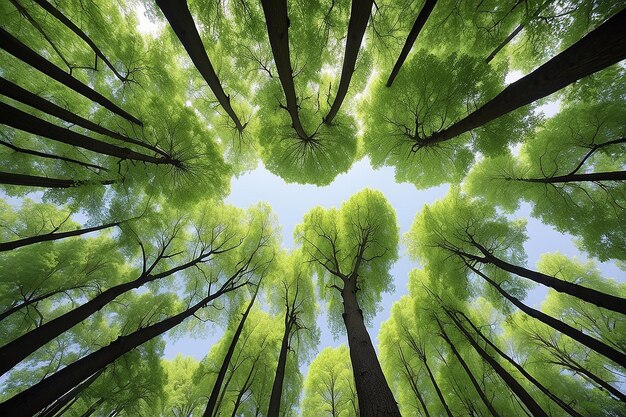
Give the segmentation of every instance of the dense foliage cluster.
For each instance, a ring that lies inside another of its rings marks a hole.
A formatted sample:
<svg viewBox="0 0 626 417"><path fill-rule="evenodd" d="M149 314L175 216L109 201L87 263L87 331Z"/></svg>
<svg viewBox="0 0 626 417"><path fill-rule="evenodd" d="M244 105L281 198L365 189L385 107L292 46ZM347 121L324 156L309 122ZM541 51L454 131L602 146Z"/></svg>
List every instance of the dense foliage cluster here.
<svg viewBox="0 0 626 417"><path fill-rule="evenodd" d="M333 416L626 416L626 284L604 277L594 262L568 258L555 249L530 266L523 246L528 237L525 220L511 214L528 203L535 218L577 238L578 246L591 257L626 266L626 68L626 1L581 0L263 0L259 1L139 0L9 0L0 2L0 344L0 416ZM376 167L393 166L397 180L423 188L450 183L448 196L418 211L410 231L401 239L394 209L379 190L364 189L336 208L313 207L294 230L296 248L283 248L278 221L270 206L260 203L246 210L223 204L231 179L261 165L288 182L324 185L365 157ZM395 302L374 346L367 327L395 282L390 270L399 257L400 242L421 266L410 273L408 294ZM212 329L220 329L220 338L200 361L190 357L163 358L166 340L194 336L200 341ZM347 335L348 346L319 350L321 308L326 309L332 333ZM525 298L534 284L549 289L541 305L530 305ZM557 110L551 117L540 111L548 99ZM156 28L150 33L138 29L149 21Z"/></svg>

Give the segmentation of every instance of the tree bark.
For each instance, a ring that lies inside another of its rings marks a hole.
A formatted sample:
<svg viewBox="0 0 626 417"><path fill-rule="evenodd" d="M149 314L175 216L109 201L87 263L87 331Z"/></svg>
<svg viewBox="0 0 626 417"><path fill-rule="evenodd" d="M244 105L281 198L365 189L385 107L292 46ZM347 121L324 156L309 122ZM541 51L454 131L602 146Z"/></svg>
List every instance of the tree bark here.
<svg viewBox="0 0 626 417"><path fill-rule="evenodd" d="M123 160L127 159L157 164L167 164L177 166L182 162L171 158L157 157L139 153L128 148L124 148L97 140L38 118L9 105L0 102L0 123L4 124L11 127L69 145L78 147L102 154L119 158Z"/></svg>
<svg viewBox="0 0 626 417"><path fill-rule="evenodd" d="M138 119L122 109L105 97L88 86L62 70L29 48L2 28L0 28L0 47L15 57L37 69L37 70L61 83L80 94L98 103L112 112L135 124L142 126L142 122Z"/></svg>
<svg viewBox="0 0 626 417"><path fill-rule="evenodd" d="M123 221L118 221L96 226L79 229L63 232L53 232L41 235L33 236L17 240L4 243L0 243L0 252L14 249L42 242L56 240L81 235L117 226L123 223Z"/></svg>
<svg viewBox="0 0 626 417"><path fill-rule="evenodd" d="M98 180L94 181L88 180L72 180L42 177L21 174L17 174L2 172L0 172L0 184L16 185L21 186L52 188L68 188L77 187L83 185L92 184L111 185L119 182L119 180Z"/></svg>
<svg viewBox="0 0 626 417"><path fill-rule="evenodd" d="M44 99L13 83L1 77L0 78L0 93L29 106L73 124L124 142L140 146L166 157L172 158L168 154L156 147L138 140L130 138L126 136L110 130L75 114L49 101Z"/></svg>
<svg viewBox="0 0 626 417"><path fill-rule="evenodd" d="M490 263L503 270L531 280L535 282L551 288L559 292L573 296L591 304L626 315L626 299L616 296L608 294L574 283L558 279L549 275L536 271L530 270L526 268L511 264L495 256L486 248L477 242L473 241L472 244L484 255L484 259L483 263Z"/></svg>
<svg viewBox="0 0 626 417"><path fill-rule="evenodd" d="M499 417L499 413L495 409L480 386L469 367L454 345L449 337L445 331L441 323L437 320L441 333L442 338L446 341L455 357L456 357L468 376L471 382L478 394L482 401L490 412L492 416Z"/></svg>
<svg viewBox="0 0 626 417"><path fill-rule="evenodd" d="M61 334L87 318L101 309L113 300L124 293L158 279L166 277L190 267L208 258L214 252L207 252L186 263L157 274L144 273L135 280L111 287L85 303L54 319L49 321L12 341L0 348L0 376L5 373L38 349Z"/></svg>
<svg viewBox="0 0 626 417"><path fill-rule="evenodd" d="M512 180L534 183L554 184L558 183L581 182L615 181L626 181L626 171L614 171L610 172L600 172L594 173L572 174L541 178L509 178Z"/></svg>
<svg viewBox="0 0 626 417"><path fill-rule="evenodd" d="M466 338L479 355L488 363L512 391L522 402L534 417L549 417L546 413L518 381L479 345L456 318L452 313L446 310L446 312L453 321L458 329L463 333Z"/></svg>
<svg viewBox="0 0 626 417"><path fill-rule="evenodd" d="M304 141L308 141L313 138L306 133L299 118L297 98L293 78L293 72L290 59L288 29L289 25L289 20L287 14L287 0L261 0L262 5L264 12L269 39L275 63L286 100L286 109L290 116L292 122L292 126L299 138Z"/></svg>
<svg viewBox="0 0 626 417"><path fill-rule="evenodd" d="M416 19L407 37L404 45L399 56L387 81L386 87L391 87L393 82L398 74L401 68L412 48L414 43L429 17L433 10L438 0L426 0Z"/></svg>
<svg viewBox="0 0 626 417"><path fill-rule="evenodd" d="M188 309L178 314L124 336L119 337L108 345L84 357L60 370L31 387L23 391L0 404L0 414L4 417L20 417L34 414L46 407L69 390L96 372L112 363L118 358L131 350L173 328L205 306L211 301L227 292L234 290L246 284L242 284L234 287L222 288L213 294L206 297Z"/></svg>
<svg viewBox="0 0 626 417"><path fill-rule="evenodd" d="M626 25L626 9L619 12L573 45L568 48L531 73L506 87L502 92L469 115L446 129L437 132L424 140L425 145L440 143L451 139L463 133L486 124L499 117L551 94L582 78L615 64L626 58L626 37L623 30Z"/></svg>
<svg viewBox="0 0 626 417"><path fill-rule="evenodd" d="M220 104L232 120L239 133L243 132L245 125L243 125L234 111L230 103L230 98L224 91L207 54L200 36L196 29L194 20L189 10L186 0L156 0L157 4L165 16L173 30L184 47L194 64L209 86Z"/></svg>
<svg viewBox="0 0 626 417"><path fill-rule="evenodd" d="M482 333L464 313L460 312L461 314L479 336L483 340L503 358L512 365L525 377L549 398L570 415L573 417L584 417L572 408L542 384L520 365L503 351L499 348L488 338L482 334Z"/></svg>
<svg viewBox="0 0 626 417"><path fill-rule="evenodd" d="M356 273L352 275L344 281L344 287L341 292L344 309L342 314L347 333L350 355L357 393L360 413L360 417L380 417L389 416L400 417L399 409L385 378L369 335L365 326L363 316L356 297Z"/></svg>
<svg viewBox="0 0 626 417"><path fill-rule="evenodd" d="M480 271L470 266L473 271L484 279L497 290L500 294L526 314L540 321L550 327L566 335L582 344L590 349L622 366L626 363L626 355L573 327L538 310L532 308L523 303L518 299L512 296L486 275Z"/></svg>
<svg viewBox="0 0 626 417"><path fill-rule="evenodd" d="M209 417L213 416L219 394L221 390L223 381L239 338L245 324L247 318L253 306L259 290L261 282L259 282L251 299L236 329L219 371L203 416L205 417Z"/></svg>
<svg viewBox="0 0 626 417"><path fill-rule="evenodd" d="M338 89L334 100L328 113L324 119L324 124L331 125L341 106L347 94L353 73L354 73L356 62L363 37L365 33L371 12L373 0L353 0L351 6L351 12L346 40L344 59Z"/></svg>
<svg viewBox="0 0 626 417"><path fill-rule="evenodd" d="M71 402L75 401L80 393L90 386L100 375L104 372L105 368L103 368L94 373L94 374L69 391L48 407L41 411L36 417L51 417L58 416L62 415L61 409Z"/></svg>
<svg viewBox="0 0 626 417"><path fill-rule="evenodd" d="M276 372L273 384L268 408L267 417L278 417L280 412L282 390L286 367L287 356L289 349L289 340L291 335L292 323L288 308L285 313L285 328L278 360Z"/></svg>

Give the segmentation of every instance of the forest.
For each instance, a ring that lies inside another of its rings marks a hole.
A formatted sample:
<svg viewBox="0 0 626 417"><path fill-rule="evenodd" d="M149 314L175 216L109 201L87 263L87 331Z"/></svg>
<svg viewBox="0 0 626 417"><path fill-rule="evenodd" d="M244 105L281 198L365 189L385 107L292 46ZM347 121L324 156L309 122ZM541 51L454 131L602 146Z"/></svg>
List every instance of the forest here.
<svg viewBox="0 0 626 417"><path fill-rule="evenodd" d="M626 0L2 0L0 10L0 417L169 417L463 417L626 417ZM396 209L383 191L367 186L335 206L312 205L292 230L285 230L271 204L263 201L243 208L227 202L233 182L261 167L290 185L327 187L361 161L394 172L395 180L423 193L445 184L446 195L424 206L407 200L414 221L401 232ZM549 251L530 261L531 219L573 238L581 257L563 254L560 240L544 239ZM203 357L164 354L173 341L188 339L203 350ZM392 268L404 256L417 266L402 278ZM323 348L323 333L346 341ZM371 325L380 311L389 311L378 330ZM520 207L529 207L529 219L516 215ZM397 288L401 294L391 302L385 297ZM293 245L284 243L283 233L293 236ZM544 293L537 303L528 294Z"/></svg>

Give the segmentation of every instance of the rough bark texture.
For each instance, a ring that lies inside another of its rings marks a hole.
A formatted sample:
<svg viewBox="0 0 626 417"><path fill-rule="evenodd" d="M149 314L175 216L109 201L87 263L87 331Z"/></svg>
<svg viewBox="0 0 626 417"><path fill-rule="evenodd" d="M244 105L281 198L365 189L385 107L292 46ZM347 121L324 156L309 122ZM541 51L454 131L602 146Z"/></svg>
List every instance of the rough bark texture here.
<svg viewBox="0 0 626 417"><path fill-rule="evenodd" d="M438 0L426 0L411 29L407 37L404 45L399 56L387 81L386 87L391 87L402 66L411 50L419 34L424 26Z"/></svg>
<svg viewBox="0 0 626 417"><path fill-rule="evenodd" d="M497 118L521 107L553 93L582 78L608 67L626 58L626 37L623 29L626 25L626 9L619 12L573 45L568 48L531 73L506 87L502 92L478 109L453 125L424 139L425 144L434 144L449 140L463 133L486 124Z"/></svg>
<svg viewBox="0 0 626 417"><path fill-rule="evenodd" d="M400 417L398 406L388 385L378 360L369 335L365 326L363 316L356 297L356 276L353 275L344 282L344 287L341 293L344 307L343 318L347 332L350 355L358 398L360 417L380 417L389 416Z"/></svg>
<svg viewBox="0 0 626 417"><path fill-rule="evenodd" d="M348 28L344 58L340 80L337 92L334 100L328 113L324 119L324 123L331 125L341 106L347 94L351 80L355 67L358 54L371 12L373 0L353 0L351 6L351 13Z"/></svg>
<svg viewBox="0 0 626 417"><path fill-rule="evenodd" d="M29 237L4 243L0 243L0 252L5 251L41 242L56 240L76 236L117 226L123 222L113 222L97 226L63 232L53 232L41 235Z"/></svg>
<svg viewBox="0 0 626 417"><path fill-rule="evenodd" d="M88 184L93 184L110 185L119 182L118 180L88 181L60 179L19 174L0 172L0 184L4 184L13 185L33 187L54 188L70 188Z"/></svg>
<svg viewBox="0 0 626 417"><path fill-rule="evenodd" d="M299 117L297 99L293 77L293 71L290 60L288 29L289 25L289 20L287 14L287 0L263 0L261 1L264 12L269 39L275 63L286 100L286 108L290 116L293 128L300 139L306 141L311 140L311 137L305 132Z"/></svg>
<svg viewBox="0 0 626 417"><path fill-rule="evenodd" d="M2 28L0 28L0 47L12 55L35 68L44 74L54 79L84 96L98 103L112 112L135 124L142 125L141 121L122 109L111 101L85 84L70 75L39 55Z"/></svg>
<svg viewBox="0 0 626 417"><path fill-rule="evenodd" d="M207 54L200 36L196 29L194 20L189 10L186 0L156 0L157 4L163 13L196 67L211 89L220 104L234 123L237 130L241 133L245 127L241 122L231 106L230 98L224 91L220 81L213 67Z"/></svg>
<svg viewBox="0 0 626 417"><path fill-rule="evenodd" d="M151 156L134 151L128 148L121 147L97 140L38 118L4 103L0 103L0 123L4 124L11 127L69 145L78 147L102 154L119 158L123 160L127 159L157 164L168 164L177 166L182 163L176 159Z"/></svg>

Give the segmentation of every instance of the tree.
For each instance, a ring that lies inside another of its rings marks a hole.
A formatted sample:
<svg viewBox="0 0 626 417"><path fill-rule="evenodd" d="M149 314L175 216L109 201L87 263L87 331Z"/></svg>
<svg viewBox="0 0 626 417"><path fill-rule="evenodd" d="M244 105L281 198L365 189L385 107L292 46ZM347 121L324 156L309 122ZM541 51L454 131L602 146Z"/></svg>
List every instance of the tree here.
<svg viewBox="0 0 626 417"><path fill-rule="evenodd" d="M398 408L383 374L365 324L374 312L382 292L391 289L390 265L397 259L398 229L394 211L381 193L367 189L354 195L338 209L324 209L319 207L306 214L303 223L296 228L295 234L309 260L313 263L318 277L318 287L328 306L333 328L337 329L341 313L347 333L351 359L359 402L359 409L362 416L377 415L399 415Z"/></svg>

